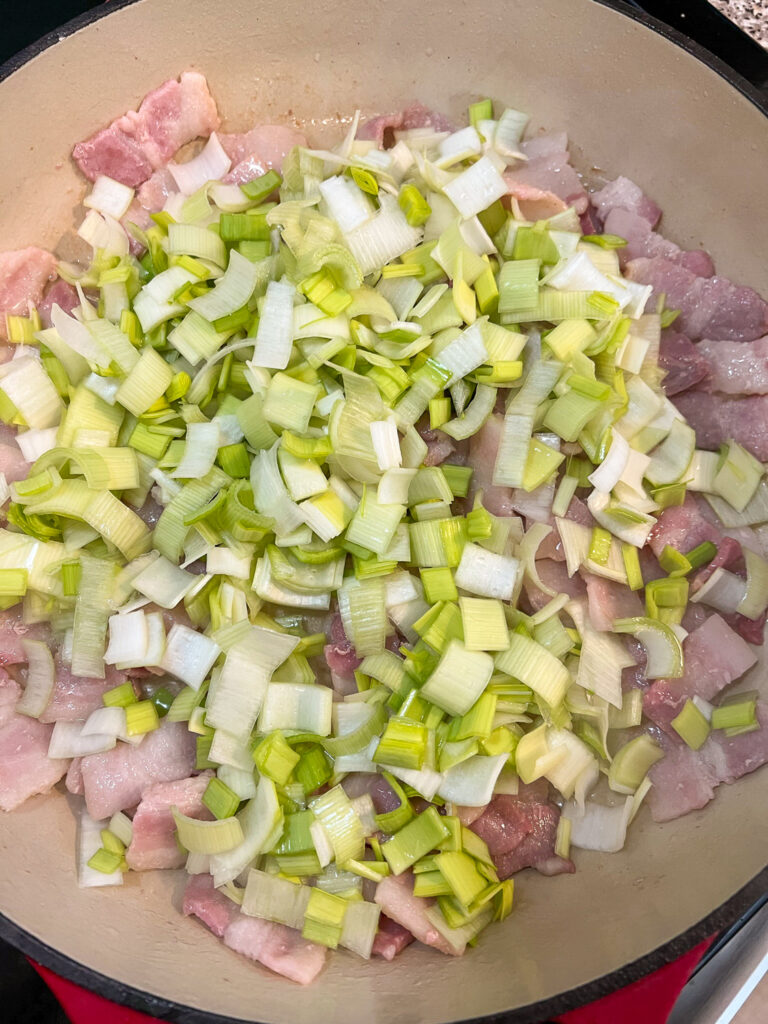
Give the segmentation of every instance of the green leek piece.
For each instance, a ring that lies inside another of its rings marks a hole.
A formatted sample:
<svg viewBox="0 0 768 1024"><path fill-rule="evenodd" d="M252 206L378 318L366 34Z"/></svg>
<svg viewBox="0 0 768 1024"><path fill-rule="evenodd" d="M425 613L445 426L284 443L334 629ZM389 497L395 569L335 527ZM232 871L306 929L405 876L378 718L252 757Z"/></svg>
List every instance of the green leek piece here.
<svg viewBox="0 0 768 1024"><path fill-rule="evenodd" d="M379 186L376 177L369 171L362 167L358 167L352 166L349 170L350 175L360 190L367 194L374 196L378 195L379 191Z"/></svg>
<svg viewBox="0 0 768 1024"><path fill-rule="evenodd" d="M405 184L400 190L398 197L399 206L405 215L409 225L417 228L427 222L432 212L431 208L422 194L414 184Z"/></svg>
<svg viewBox="0 0 768 1024"><path fill-rule="evenodd" d="M196 739L196 769L200 771L208 769L214 769L219 766L210 759L210 755L214 734L198 735Z"/></svg>
<svg viewBox="0 0 768 1024"><path fill-rule="evenodd" d="M612 536L609 531L601 527L595 526L592 530L588 555L589 560L598 565L606 565L610 553L612 541Z"/></svg>
<svg viewBox="0 0 768 1024"><path fill-rule="evenodd" d="M250 477L250 459L245 445L240 443L219 447L217 458L217 463L228 476L241 479Z"/></svg>
<svg viewBox="0 0 768 1024"><path fill-rule="evenodd" d="M651 617L634 617L628 618L614 619L613 632L634 635L643 645L646 651L647 659L645 672L647 679L666 678L680 678L683 674L683 654L680 640L669 624Z"/></svg>
<svg viewBox="0 0 768 1024"><path fill-rule="evenodd" d="M501 269L498 280L499 297L498 302L498 314L519 313L535 309L539 300L539 286L538 281L541 262L539 259L523 259L504 263Z"/></svg>
<svg viewBox="0 0 768 1024"><path fill-rule="evenodd" d="M610 788L617 792L630 794L635 792L642 782L650 768L654 764L664 756L663 750L648 735L641 735L624 744L614 756L608 775Z"/></svg>
<svg viewBox="0 0 768 1024"><path fill-rule="evenodd" d="M333 848L336 864L343 864L352 859L362 859L365 847L365 839L361 822L344 790L338 785L310 801L310 808L323 827Z"/></svg>
<svg viewBox="0 0 768 1024"><path fill-rule="evenodd" d="M104 874L111 874L120 869L123 859L123 854L100 847L87 862L89 868Z"/></svg>
<svg viewBox="0 0 768 1024"><path fill-rule="evenodd" d="M236 813L240 804L240 799L220 778L211 778L202 797L202 802L213 814L216 819L232 818Z"/></svg>
<svg viewBox="0 0 768 1024"><path fill-rule="evenodd" d="M278 844L274 849L274 853L279 856L310 852L314 852L314 843L311 832L311 826L315 819L311 810L305 810L285 815L282 835Z"/></svg>
<svg viewBox="0 0 768 1024"><path fill-rule="evenodd" d="M595 341L596 332L590 323L586 320L564 321L551 330L543 339L558 360L568 362L578 353L589 347Z"/></svg>
<svg viewBox="0 0 768 1024"><path fill-rule="evenodd" d="M540 260L543 265L553 265L559 261L560 257L558 250L551 238L549 232L540 228L522 225L516 230L512 255L513 260Z"/></svg>
<svg viewBox="0 0 768 1024"><path fill-rule="evenodd" d="M733 729L751 727L757 725L756 708L756 699L747 699L745 700L734 700L715 708L712 713L711 724L712 729Z"/></svg>
<svg viewBox="0 0 768 1024"><path fill-rule="evenodd" d="M427 898L433 898L438 896L453 895L453 890L444 877L438 870L421 872L415 875L413 892L415 896Z"/></svg>
<svg viewBox="0 0 768 1024"><path fill-rule="evenodd" d="M349 903L343 898L315 887L311 889L307 905L302 933L302 937L310 941L315 942L333 949L337 948L341 937L345 917Z"/></svg>
<svg viewBox="0 0 768 1024"><path fill-rule="evenodd" d="M264 174L247 182L240 185L241 190L245 195L249 199L256 203L262 203L275 191L282 185L283 180L280 174L274 170L269 170Z"/></svg>
<svg viewBox="0 0 768 1024"><path fill-rule="evenodd" d="M638 550L635 546L625 542L621 546L621 551L628 584L630 590L635 591L643 588L644 583L639 558Z"/></svg>
<svg viewBox="0 0 768 1024"><path fill-rule="evenodd" d="M544 418L544 426L560 436L564 441L575 442L585 427L601 408L602 400L582 394L572 387L550 405Z"/></svg>
<svg viewBox="0 0 768 1024"><path fill-rule="evenodd" d="M170 403L177 401L185 396L191 384L191 376L183 370L173 375L171 383L167 389L165 395L166 399Z"/></svg>
<svg viewBox="0 0 768 1024"><path fill-rule="evenodd" d="M137 699L132 682L127 682L118 686L106 691L102 695L102 701L105 707L121 707L126 708L130 705L137 704Z"/></svg>
<svg viewBox="0 0 768 1024"><path fill-rule="evenodd" d="M109 829L102 829L100 833L103 848L109 852L123 856L125 851L126 845Z"/></svg>
<svg viewBox="0 0 768 1024"><path fill-rule="evenodd" d="M486 268L476 279L473 286L477 300L478 307L482 315L493 315L498 311L499 292L497 282L492 268L489 263Z"/></svg>
<svg viewBox="0 0 768 1024"><path fill-rule="evenodd" d="M469 651L460 640L451 639L446 646L439 663L422 687L421 694L427 699L450 714L462 715L466 713L483 691L490 679L493 669L493 661L485 652Z"/></svg>
<svg viewBox="0 0 768 1024"><path fill-rule="evenodd" d="M406 719L392 718L387 724L373 755L374 762L417 771L423 767L427 753L429 736L427 728L423 725Z"/></svg>
<svg viewBox="0 0 768 1024"><path fill-rule="evenodd" d="M399 800L399 806L390 811L376 814L375 819L378 829L382 832L392 834L397 832L410 822L414 816L412 807L406 794L394 776L387 772L381 773Z"/></svg>
<svg viewBox="0 0 768 1024"><path fill-rule="evenodd" d="M430 429L436 429L442 426L450 420L452 412L450 398L444 397L440 398L431 399L428 407L429 411Z"/></svg>
<svg viewBox="0 0 768 1024"><path fill-rule="evenodd" d="M300 755L289 746L282 732L278 730L266 736L255 748L253 754L254 761L260 773L281 786L285 786L289 780L300 759Z"/></svg>
<svg viewBox="0 0 768 1024"><path fill-rule="evenodd" d="M681 622L688 601L689 585L687 580L681 577L661 579L649 581L646 585L645 592L646 609L649 616L669 625L677 625Z"/></svg>
<svg viewBox="0 0 768 1024"><path fill-rule="evenodd" d="M684 503L686 492L686 488L684 483L676 483L659 487L651 490L651 496L661 510L669 507L680 506Z"/></svg>
<svg viewBox="0 0 768 1024"><path fill-rule="evenodd" d="M491 99L486 98L468 105L468 115L470 124L475 128L481 121L493 119L493 105Z"/></svg>
<svg viewBox="0 0 768 1024"><path fill-rule="evenodd" d="M447 601L455 601L459 598L451 569L447 567L439 567L437 568L421 568L420 574L424 590L424 594L427 601L432 604Z"/></svg>
<svg viewBox="0 0 768 1024"><path fill-rule="evenodd" d="M165 717L173 704L174 696L166 687L162 687L154 691L151 697L151 700L160 718Z"/></svg>
<svg viewBox="0 0 768 1024"><path fill-rule="evenodd" d="M466 516L467 524L467 531L468 539L472 541L486 540L492 536L493 530L493 517L475 498L475 508Z"/></svg>
<svg viewBox="0 0 768 1024"><path fill-rule="evenodd" d="M333 774L332 765L321 746L314 744L301 752L299 761L294 770L294 776L296 780L303 788L305 795L314 793L329 781Z"/></svg>
<svg viewBox="0 0 768 1024"><path fill-rule="evenodd" d="M373 707L369 718L355 730L342 736L328 738L323 741L324 748L334 758L342 755L356 753L366 747L374 737L380 734L386 722L386 714L381 705Z"/></svg>
<svg viewBox="0 0 768 1024"><path fill-rule="evenodd" d="M497 706L497 695L485 692L481 695L472 707L462 717L453 719L448 730L448 738L450 742L457 742L469 739L478 738L485 740L490 736L492 729Z"/></svg>
<svg viewBox="0 0 768 1024"><path fill-rule="evenodd" d="M438 853L434 858L435 866L451 889L452 894L466 911L486 887L486 880L478 870L474 859L463 851Z"/></svg>
<svg viewBox="0 0 768 1024"><path fill-rule="evenodd" d="M189 481L165 507L155 527L153 538L153 546L175 564L180 561L189 526L186 519L190 514L199 510L208 502L229 482L229 478L218 467L213 467L202 479Z"/></svg>
<svg viewBox="0 0 768 1024"><path fill-rule="evenodd" d="M142 454L159 461L166 453L173 439L171 435L159 433L147 424L139 420L136 425L127 442L129 446Z"/></svg>
<svg viewBox="0 0 768 1024"><path fill-rule="evenodd" d="M335 279L329 270L323 269L316 272L303 280L299 287L307 299L327 315L331 317L337 316L345 310L352 302L352 297L349 292L338 287Z"/></svg>
<svg viewBox="0 0 768 1024"><path fill-rule="evenodd" d="M689 698L685 703L679 714L671 721L671 725L690 749L698 750L708 738L711 727L705 716Z"/></svg>
<svg viewBox="0 0 768 1024"><path fill-rule="evenodd" d="M463 641L463 630L460 610L455 603L447 602L440 602L413 624L413 629L422 639L426 643L438 653L443 653L447 644L452 640Z"/></svg>
<svg viewBox="0 0 768 1024"><path fill-rule="evenodd" d="M139 736L159 728L160 723L156 705L150 700L144 700L125 705L126 723L126 731L128 736Z"/></svg>
<svg viewBox="0 0 768 1024"><path fill-rule="evenodd" d="M435 808L430 806L397 832L389 841L382 845L382 852L393 874L399 875L439 845L442 841L450 836L450 832L442 822Z"/></svg>
<svg viewBox="0 0 768 1024"><path fill-rule="evenodd" d="M29 570L23 569L0 569L0 597L12 597L21 598L27 591Z"/></svg>
<svg viewBox="0 0 768 1024"><path fill-rule="evenodd" d="M450 487L453 497L467 497L473 473L472 467L464 466L456 466L444 464L441 468L446 481Z"/></svg>
<svg viewBox="0 0 768 1024"><path fill-rule="evenodd" d="M501 601L491 599L462 597L458 600L462 621L464 644L468 651L505 651L509 645L509 634L503 607Z"/></svg>
<svg viewBox="0 0 768 1024"><path fill-rule="evenodd" d="M684 576L691 571L693 567L687 557L674 548L667 544L662 551L658 559L661 567L672 577Z"/></svg>
<svg viewBox="0 0 768 1024"><path fill-rule="evenodd" d="M233 243L243 241L257 241L270 239L270 228L267 222L265 214L259 214L251 212L245 213L221 213L219 220L219 234L222 240L227 243Z"/></svg>
<svg viewBox="0 0 768 1024"><path fill-rule="evenodd" d="M65 596L77 596L82 572L80 563L73 561L62 563L61 570L62 588Z"/></svg>
<svg viewBox="0 0 768 1024"><path fill-rule="evenodd" d="M710 541L704 541L690 551L685 555L692 569L697 569L707 564L714 558L717 553L717 548L715 544Z"/></svg>
<svg viewBox="0 0 768 1024"><path fill-rule="evenodd" d="M212 855L224 853L240 845L245 840L240 820L234 817L211 821L201 821L187 816L180 812L177 807L172 807L171 811L176 825L178 841L188 852Z"/></svg>

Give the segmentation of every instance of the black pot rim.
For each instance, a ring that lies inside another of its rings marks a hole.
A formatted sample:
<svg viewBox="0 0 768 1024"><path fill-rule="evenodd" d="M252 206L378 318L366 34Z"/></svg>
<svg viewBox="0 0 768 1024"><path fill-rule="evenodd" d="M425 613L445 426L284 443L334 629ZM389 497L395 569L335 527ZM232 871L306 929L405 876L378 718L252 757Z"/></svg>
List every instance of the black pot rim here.
<svg viewBox="0 0 768 1024"><path fill-rule="evenodd" d="M632 983L675 960L712 935L729 927L762 895L768 892L768 870L768 865L720 906L679 935L643 956L607 974L550 998L503 1013L468 1019L464 1024L533 1024L592 1002ZM106 999L173 1024L253 1024L248 1021L201 1010L136 989L80 963L28 932L0 912L0 937L43 966L74 983L92 991ZM748 82L732 68L698 44L656 19L620 0L590 0L619 12L664 37L710 67L751 102L768 117L768 96ZM0 82L57 42L116 11L134 4L139 0L112 0L77 17L24 49L0 66Z"/></svg>

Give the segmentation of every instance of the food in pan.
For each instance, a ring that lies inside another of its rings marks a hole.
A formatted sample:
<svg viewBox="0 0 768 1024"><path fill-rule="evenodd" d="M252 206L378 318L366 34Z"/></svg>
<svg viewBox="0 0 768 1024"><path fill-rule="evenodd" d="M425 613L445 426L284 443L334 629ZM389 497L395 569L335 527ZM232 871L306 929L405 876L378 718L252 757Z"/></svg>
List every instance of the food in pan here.
<svg viewBox="0 0 768 1024"><path fill-rule="evenodd" d="M588 188L570 164L565 133L526 135L527 115L478 100L462 128L420 106L363 123L356 114L335 149L312 149L300 130L273 125L225 134L204 77L191 71L151 92L137 108L75 147L73 157L91 185L77 232L83 258L65 262L36 247L0 255L0 302L7 339L0 374L3 527L0 531L0 807L7 812L61 781L80 798L79 885L121 885L126 872L187 867L185 907L232 948L299 983L311 982L335 947L391 959L415 939L455 956L513 908L513 875L528 867L548 875L576 871L571 848L618 853L644 799L660 823L706 806L720 783L730 783L768 760L768 712L748 680L760 652L768 602L768 492L762 460L768 458L767 304L754 292L717 275L708 253L684 251L655 230L662 211L626 177Z"/></svg>

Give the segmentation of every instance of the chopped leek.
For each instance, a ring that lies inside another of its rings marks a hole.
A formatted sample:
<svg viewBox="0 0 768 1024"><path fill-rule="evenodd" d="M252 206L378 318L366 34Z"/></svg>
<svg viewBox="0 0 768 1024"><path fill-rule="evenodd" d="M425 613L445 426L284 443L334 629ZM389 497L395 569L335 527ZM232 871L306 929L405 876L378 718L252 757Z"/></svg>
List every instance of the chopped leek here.
<svg viewBox="0 0 768 1024"><path fill-rule="evenodd" d="M706 741L710 732L710 724L696 705L691 700L687 700L679 714L670 723L672 727L689 747L694 750L698 750Z"/></svg>
<svg viewBox="0 0 768 1024"><path fill-rule="evenodd" d="M459 130L399 129L392 149L358 138L359 113L335 151L295 147L274 170L240 186L219 180L232 162L215 133L194 159L169 165L172 191L148 230L129 229L145 253L134 257L124 227L135 190L99 175L78 233L93 254L88 266L59 263L60 276L75 283L79 305L71 314L53 303L47 330L32 306L5 318L14 358L0 365L0 413L31 470L0 475L0 602L27 626L49 629L57 644L24 636L19 714L45 719L55 689L58 662L76 678L113 679L85 722L56 722L48 757L65 759L165 742L169 725L188 735L202 779L202 818L169 808L189 873L202 872L246 914L300 930L305 940L370 958L381 914L365 882L387 888L411 867L427 930L456 955L512 909L512 880L500 881L486 844L459 819L523 784L546 779L563 802L554 849L619 850L664 752L643 728L643 691L622 687L623 670L635 665L625 634L644 646L646 679L675 680L696 671L683 644L688 601L760 624L768 607L768 561L757 552L768 521L766 467L732 439L716 453L696 449L696 435L662 391L659 340L675 311L644 312L652 289L622 276L616 235L583 236L575 209L509 185L539 146L522 142L528 117L480 98ZM672 729L695 751L762 726L757 694L740 692L714 706L699 697L677 700ZM81 817L79 880L82 885L121 884L134 824L119 811L108 823ZM741 546L745 568L714 564L717 546L707 540L683 554L675 537L687 490L700 493ZM602 775L623 800L612 807L586 798ZM612 609L630 609L641 593L646 613L611 620ZM613 729L637 731L615 743Z"/></svg>

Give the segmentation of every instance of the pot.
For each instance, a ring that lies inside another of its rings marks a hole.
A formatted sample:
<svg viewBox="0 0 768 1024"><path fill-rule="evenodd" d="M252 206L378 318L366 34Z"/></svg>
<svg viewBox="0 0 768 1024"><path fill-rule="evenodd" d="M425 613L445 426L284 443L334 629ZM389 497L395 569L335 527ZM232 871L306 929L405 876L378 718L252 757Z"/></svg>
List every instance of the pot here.
<svg viewBox="0 0 768 1024"><path fill-rule="evenodd" d="M709 249L726 276L768 294L768 132L766 99L716 60L645 18L589 0L486 0L475 8L437 0L419 9L406 0L368 7L346 0L313 10L294 0L196 0L128 0L74 22L9 63L0 86L0 122L7 150L0 166L0 249L35 244L56 248L86 189L69 157L72 145L136 104L152 87L190 67L205 73L229 131L271 121L303 124L311 134L327 133L361 107L365 115L389 111L415 100L460 117L468 102L486 94L533 114L532 128L568 129L578 165L594 181L626 172L665 209L665 232L682 246ZM415 946L392 963L364 962L340 953L311 988L298 988L234 955L194 921L180 916L183 873L159 872L130 876L122 889L78 890L74 876L75 824L64 796L37 797L3 820L0 837L0 934L50 968L113 999L162 1018L192 1024L231 1021L403 1024L489 1019L532 1022L596 998L673 958L736 917L767 886L768 769L721 789L711 806L667 825L655 825L642 809L626 850L615 856L578 851L576 875L518 877L517 908L505 925L491 928L463 959L451 959Z"/></svg>

